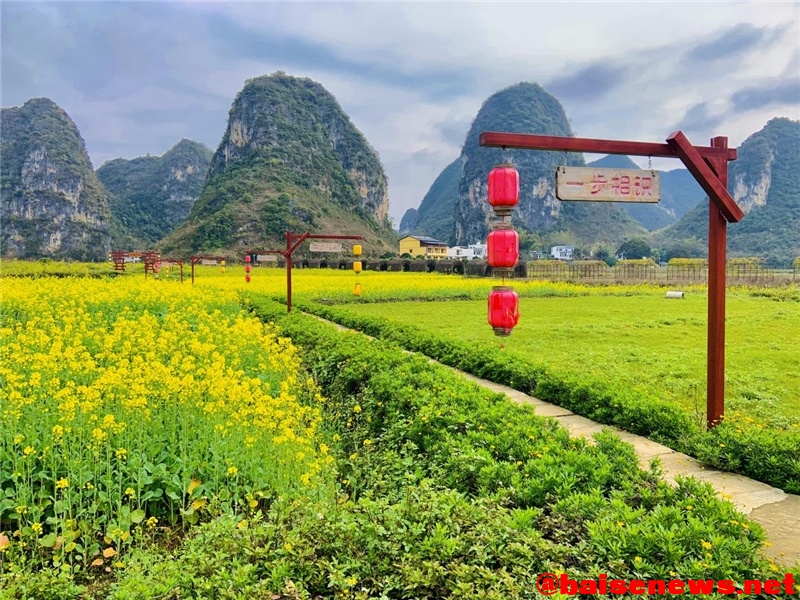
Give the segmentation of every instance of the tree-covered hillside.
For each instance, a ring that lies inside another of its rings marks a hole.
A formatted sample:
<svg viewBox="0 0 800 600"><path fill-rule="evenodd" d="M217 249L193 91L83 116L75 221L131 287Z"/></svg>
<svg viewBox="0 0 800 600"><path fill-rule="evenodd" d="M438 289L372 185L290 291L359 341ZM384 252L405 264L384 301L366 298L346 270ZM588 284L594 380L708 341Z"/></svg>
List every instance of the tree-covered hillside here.
<svg viewBox="0 0 800 600"><path fill-rule="evenodd" d="M410 209L407 214L413 211L417 212L415 221L407 233L429 236L450 244L454 244L454 220L456 203L458 198L458 191L461 174L461 159L456 159L440 173L423 199L418 209Z"/></svg>
<svg viewBox="0 0 800 600"><path fill-rule="evenodd" d="M738 149L738 159L729 164L728 190L746 213L741 222L728 225L728 247L730 256L758 256L767 260L770 265L788 267L796 256L800 256L800 123L783 117L770 120L763 129L747 138ZM708 202L704 201L686 214L679 222L654 236L654 240L663 246L683 242L708 246Z"/></svg>
<svg viewBox="0 0 800 600"><path fill-rule="evenodd" d="M165 237L186 219L194 203L201 193L212 155L212 151L200 143L183 139L160 157L146 156L130 160L116 159L104 163L97 171L97 175L110 194L111 211L122 230L136 246L149 245Z"/></svg>
<svg viewBox="0 0 800 600"><path fill-rule="evenodd" d="M279 72L248 80L233 102L226 132L212 160L205 185L186 222L164 241L164 247L189 251L230 249L243 246L258 247L282 245L285 230L365 235L367 248L382 252L394 248L396 237L389 224L387 180L378 155L327 90L313 80L296 78Z"/></svg>

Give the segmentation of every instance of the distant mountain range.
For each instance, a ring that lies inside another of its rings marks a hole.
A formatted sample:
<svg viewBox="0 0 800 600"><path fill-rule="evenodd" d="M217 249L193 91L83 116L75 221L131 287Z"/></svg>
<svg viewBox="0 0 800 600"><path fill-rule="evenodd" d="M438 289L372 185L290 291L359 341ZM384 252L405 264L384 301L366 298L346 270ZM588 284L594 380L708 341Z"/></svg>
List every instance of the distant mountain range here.
<svg viewBox="0 0 800 600"><path fill-rule="evenodd" d="M544 248L566 242L587 250L617 247L624 239L646 238L653 247L699 256L707 254L707 196L686 168L661 172L661 201L657 204L612 203L600 205L585 203L561 203L554 198L555 169L565 161L561 153L479 148L477 137L482 130L573 136L559 101L534 84L520 84L496 93L485 102L468 133L460 158L446 167L434 182L418 209L409 209L401 220L400 233L432 236L452 244L474 243L485 238L491 216L486 196L487 175L496 162L512 162L519 171L521 183L520 203L514 214L514 223L532 247ZM740 146L738 160L730 163L729 189L748 214L741 223L729 226L729 248L731 256L759 256L776 266L787 266L793 257L800 255L800 226L798 206L800 199L800 171L796 168L800 155L800 122L783 119L774 119ZM610 155L588 164L597 167L636 169L640 168L627 156ZM579 166L584 164L580 155L569 155L565 164Z"/></svg>
<svg viewBox="0 0 800 600"><path fill-rule="evenodd" d="M657 230L676 222L706 197L705 193L688 170L681 168L669 171L659 171L661 183L661 199L659 203L653 204L620 203L621 207L633 218L650 231ZM592 162L588 166L605 168L640 169L638 165L627 156L615 155L609 155Z"/></svg>
<svg viewBox="0 0 800 600"><path fill-rule="evenodd" d="M66 112L48 98L31 99L21 107L2 109L0 135L2 147L0 251L4 257L41 257L102 260L110 248L142 249L155 247L173 255L209 252L237 255L246 247L280 247L286 230L364 235L367 253L395 252L397 236L388 223L388 182L378 155L328 91L316 82L279 73L248 80L232 103L228 124L216 153L191 140L182 140L163 155L111 160L94 172L79 131ZM559 101L536 83L519 83L490 96L476 115L458 158L441 172L417 209L406 211L399 232L431 236L455 245L485 240L492 216L486 198L487 174L497 162L512 162L521 174L521 199L512 221L521 233L524 249L567 243L585 249L613 249L631 238L645 238L652 246L701 256L705 253L708 203L702 190L685 168L661 173L662 199L656 206L615 203L562 203L554 197L554 173L558 165L585 166L582 155L529 151L479 147L478 133L489 130L573 136L567 117ZM800 250L800 122L778 118L744 141L730 167L729 188L747 214L743 222L729 226L729 254L761 256L774 265L786 265ZM600 167L637 168L627 156L607 156L589 164Z"/></svg>
<svg viewBox="0 0 800 600"><path fill-rule="evenodd" d="M536 84L521 84L502 91L488 99L476 117L459 159L448 165L435 181L417 209L409 209L401 220L400 234L429 235L450 243L469 241L473 242L482 236L491 214L487 212L485 180L495 161L508 160L518 166L522 185L520 206L515 213L515 220L523 229L537 234L542 243L572 242L582 246L602 244L616 245L632 236L645 236L647 231L659 229L675 222L706 196L689 171L682 169L661 173L662 199L658 205L634 205L627 203L600 205L561 204L554 198L554 172L564 161L563 154L550 152L510 151L477 147L477 134L485 130L572 136L566 116L559 102ZM598 167L639 169L627 156L607 156L589 164ZM585 165L580 155L568 155L568 164ZM472 172L472 180L466 172Z"/></svg>

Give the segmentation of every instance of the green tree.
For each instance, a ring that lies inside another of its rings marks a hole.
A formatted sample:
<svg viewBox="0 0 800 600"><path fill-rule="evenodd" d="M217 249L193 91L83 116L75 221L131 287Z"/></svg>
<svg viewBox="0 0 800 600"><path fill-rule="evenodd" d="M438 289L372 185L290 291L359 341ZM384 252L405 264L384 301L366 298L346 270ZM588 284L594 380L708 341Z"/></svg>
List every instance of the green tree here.
<svg viewBox="0 0 800 600"><path fill-rule="evenodd" d="M642 238L633 238L623 243L617 250L616 254L618 258L633 259L637 259L649 257L651 254L651 248Z"/></svg>
<svg viewBox="0 0 800 600"><path fill-rule="evenodd" d="M617 260L616 258L608 248L601 246L594 253L595 258L598 260L604 261L608 266L612 267L616 264Z"/></svg>

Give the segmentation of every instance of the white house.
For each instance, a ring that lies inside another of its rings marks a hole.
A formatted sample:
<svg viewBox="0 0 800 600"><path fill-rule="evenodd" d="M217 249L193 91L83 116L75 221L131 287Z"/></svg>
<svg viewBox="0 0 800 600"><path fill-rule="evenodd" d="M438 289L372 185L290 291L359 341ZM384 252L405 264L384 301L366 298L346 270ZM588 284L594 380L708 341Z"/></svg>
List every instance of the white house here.
<svg viewBox="0 0 800 600"><path fill-rule="evenodd" d="M486 258L487 245L479 243L477 244L472 244L467 247L473 251L473 256L477 258Z"/></svg>
<svg viewBox="0 0 800 600"><path fill-rule="evenodd" d="M574 247L570 246L555 246L551 248L551 255L553 259L564 260L573 260Z"/></svg>
<svg viewBox="0 0 800 600"><path fill-rule="evenodd" d="M447 257L454 259L469 259L473 258L474 254L470 248L466 246L455 246L447 248Z"/></svg>
<svg viewBox="0 0 800 600"><path fill-rule="evenodd" d="M474 244L466 246L459 246L449 247L447 253L447 258L458 259L484 258L486 254L486 244Z"/></svg>

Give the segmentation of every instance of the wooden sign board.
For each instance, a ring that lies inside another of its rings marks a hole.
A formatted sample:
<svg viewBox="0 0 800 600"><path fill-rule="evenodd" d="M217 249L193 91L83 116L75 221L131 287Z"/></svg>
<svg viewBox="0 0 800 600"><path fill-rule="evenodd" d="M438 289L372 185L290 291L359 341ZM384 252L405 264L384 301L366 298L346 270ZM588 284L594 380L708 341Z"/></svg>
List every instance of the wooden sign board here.
<svg viewBox="0 0 800 600"><path fill-rule="evenodd" d="M276 255L268 254L259 254L257 255L256 256L256 262L277 262L277 257Z"/></svg>
<svg viewBox="0 0 800 600"><path fill-rule="evenodd" d="M338 253L342 252L342 246L340 243L330 242L310 242L310 252L321 252Z"/></svg>
<svg viewBox="0 0 800 600"><path fill-rule="evenodd" d="M556 197L563 201L627 202L640 203L656 203L660 201L660 182L659 173L654 170L623 169L561 166L556 171Z"/></svg>
<svg viewBox="0 0 800 600"><path fill-rule="evenodd" d="M207 266L214 266L218 265L217 260L206 259L202 259L200 264Z"/></svg>

